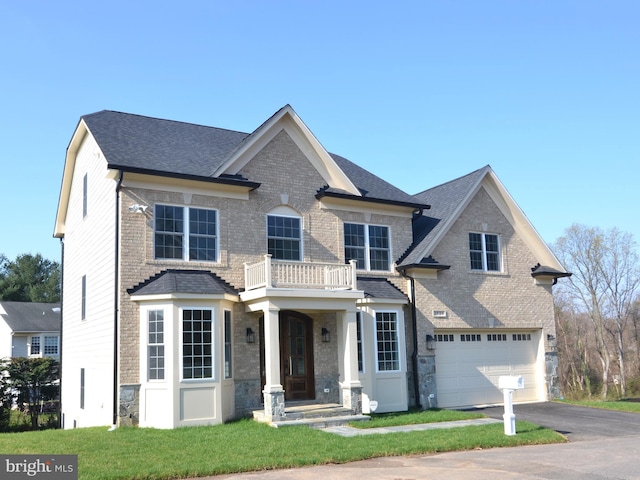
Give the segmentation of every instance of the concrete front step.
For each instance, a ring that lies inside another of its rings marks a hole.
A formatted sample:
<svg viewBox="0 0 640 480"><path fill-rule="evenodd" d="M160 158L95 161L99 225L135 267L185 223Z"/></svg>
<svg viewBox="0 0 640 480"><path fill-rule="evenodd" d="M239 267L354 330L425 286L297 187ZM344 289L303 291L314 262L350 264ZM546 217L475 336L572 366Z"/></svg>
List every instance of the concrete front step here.
<svg viewBox="0 0 640 480"><path fill-rule="evenodd" d="M370 417L365 415L356 415L352 414L351 410L336 404L328 404L324 405L316 404L293 404L285 407L285 418L277 421L269 422L265 417L264 410L253 411L253 416L254 420L276 427L298 425L307 425L313 428L324 428L341 426L345 426L354 421L368 421Z"/></svg>

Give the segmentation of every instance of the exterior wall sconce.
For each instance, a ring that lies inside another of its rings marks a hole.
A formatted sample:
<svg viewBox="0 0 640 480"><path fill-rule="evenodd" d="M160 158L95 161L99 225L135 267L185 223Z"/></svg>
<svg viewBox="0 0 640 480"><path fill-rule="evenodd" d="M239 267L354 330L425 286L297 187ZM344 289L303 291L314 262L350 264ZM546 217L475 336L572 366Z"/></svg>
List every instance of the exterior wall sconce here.
<svg viewBox="0 0 640 480"><path fill-rule="evenodd" d="M547 334L547 339L548 341L552 341L555 340L555 336L550 334Z"/></svg>
<svg viewBox="0 0 640 480"><path fill-rule="evenodd" d="M329 330L324 327L322 327L321 334L322 338L322 342L326 343L330 342L330 334Z"/></svg>
<svg viewBox="0 0 640 480"><path fill-rule="evenodd" d="M426 337L426 346L427 350L431 350L430 351L435 349L435 339L433 335L427 334Z"/></svg>
<svg viewBox="0 0 640 480"><path fill-rule="evenodd" d="M246 330L246 342L249 343L254 343L255 341L255 334L251 327L247 327Z"/></svg>

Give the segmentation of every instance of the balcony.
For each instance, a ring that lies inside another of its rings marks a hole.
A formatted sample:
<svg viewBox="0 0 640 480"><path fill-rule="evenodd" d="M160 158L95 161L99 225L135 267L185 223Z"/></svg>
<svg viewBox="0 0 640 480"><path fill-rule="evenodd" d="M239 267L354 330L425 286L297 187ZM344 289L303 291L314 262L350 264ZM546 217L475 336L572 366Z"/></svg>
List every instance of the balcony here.
<svg viewBox="0 0 640 480"><path fill-rule="evenodd" d="M344 290L357 290L356 277L356 262L353 260L346 264L312 263L273 260L270 255L265 255L263 261L251 264L245 264L245 292L261 288L307 289Z"/></svg>

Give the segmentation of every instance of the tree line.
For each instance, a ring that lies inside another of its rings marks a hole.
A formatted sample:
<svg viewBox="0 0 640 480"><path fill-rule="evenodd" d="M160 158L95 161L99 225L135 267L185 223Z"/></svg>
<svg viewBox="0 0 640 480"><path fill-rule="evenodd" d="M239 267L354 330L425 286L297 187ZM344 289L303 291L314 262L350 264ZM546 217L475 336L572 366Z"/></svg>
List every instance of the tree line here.
<svg viewBox="0 0 640 480"><path fill-rule="evenodd" d="M28 254L18 255L15 260L11 261L4 254L0 254L0 300L6 301L29 302L60 303L60 266L58 262L45 259L39 254L34 255Z"/></svg>
<svg viewBox="0 0 640 480"><path fill-rule="evenodd" d="M596 227L574 224L565 231L552 247L557 257L572 276L559 282L554 288L559 372L564 395L568 397L584 397L621 398L640 395L640 269L637 245L632 235L614 228L607 230Z"/></svg>

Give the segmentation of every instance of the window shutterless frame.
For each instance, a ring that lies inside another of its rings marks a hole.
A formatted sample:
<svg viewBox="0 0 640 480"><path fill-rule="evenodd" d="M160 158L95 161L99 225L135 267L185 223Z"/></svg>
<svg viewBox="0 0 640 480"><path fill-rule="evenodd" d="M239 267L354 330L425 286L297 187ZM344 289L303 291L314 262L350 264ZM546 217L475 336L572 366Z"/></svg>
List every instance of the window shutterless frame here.
<svg viewBox="0 0 640 480"><path fill-rule="evenodd" d="M303 257L303 226L301 217L284 215L268 214L266 219L267 225L267 252L272 255L272 259L294 261L302 261Z"/></svg>
<svg viewBox="0 0 640 480"><path fill-rule="evenodd" d="M469 244L470 266L471 270L475 271L496 272L502 271L500 248L500 242L499 235L495 234L491 234L474 232L469 232Z"/></svg>
<svg viewBox="0 0 640 480"><path fill-rule="evenodd" d="M219 262L219 213L217 209L157 204L154 208L154 259L171 259L187 261Z"/></svg>
<svg viewBox="0 0 640 480"><path fill-rule="evenodd" d="M358 270L377 271L389 271L391 263L390 230L389 226L351 223L346 222L343 226L344 232L344 248L345 262L352 260L356 260Z"/></svg>

